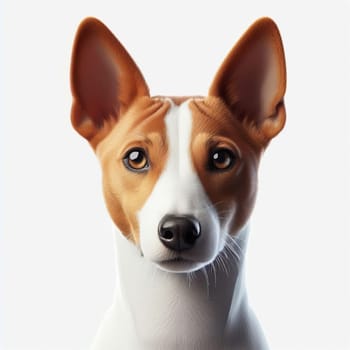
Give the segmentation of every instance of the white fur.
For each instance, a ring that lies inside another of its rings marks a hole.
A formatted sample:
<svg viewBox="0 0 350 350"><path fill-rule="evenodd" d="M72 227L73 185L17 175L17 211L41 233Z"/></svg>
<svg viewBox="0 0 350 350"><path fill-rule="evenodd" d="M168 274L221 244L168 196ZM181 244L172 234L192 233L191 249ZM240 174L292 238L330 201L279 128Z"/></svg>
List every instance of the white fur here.
<svg viewBox="0 0 350 350"><path fill-rule="evenodd" d="M227 264L226 268L221 268L219 263L214 263L213 267L206 268L190 275L164 272L149 261L141 257L138 249L118 231L116 235L118 284L121 288L117 292L113 305L106 315L95 340L92 350L176 350L229 350L263 350L267 348L258 324L248 307L243 277L243 265ZM241 232L241 237L246 238L246 232Z"/></svg>
<svg viewBox="0 0 350 350"><path fill-rule="evenodd" d="M192 120L191 114L187 102L179 107L173 105L167 115L166 120L169 154L165 169L158 180L156 186L139 214L140 235L141 249L145 257L152 261L161 261L171 258L173 253L164 247L160 241L157 233L159 223L166 214L192 215L199 220L202 232L193 249L188 252L181 253L183 258L189 258L194 261L193 264L181 267L187 272L198 269L211 262L216 256L218 252L220 239L220 232L218 216L211 206L199 179L193 167L190 155Z"/></svg>
<svg viewBox="0 0 350 350"><path fill-rule="evenodd" d="M94 343L93 350L221 350L225 349L244 350L265 350L266 345L254 317L248 308L243 276L243 259L247 230L242 230L236 240L228 239L192 165L190 154L192 119L187 103L179 107L172 106L166 118L169 146L169 157L164 171L147 201L138 216L140 225L140 248L136 246L125 238L120 232L116 232L118 290L112 307L107 314ZM181 255L193 259L177 270L176 267L164 268L160 261L171 257L171 253L160 242L158 236L158 224L165 214L191 214L198 219L202 228L202 233L194 248Z"/></svg>

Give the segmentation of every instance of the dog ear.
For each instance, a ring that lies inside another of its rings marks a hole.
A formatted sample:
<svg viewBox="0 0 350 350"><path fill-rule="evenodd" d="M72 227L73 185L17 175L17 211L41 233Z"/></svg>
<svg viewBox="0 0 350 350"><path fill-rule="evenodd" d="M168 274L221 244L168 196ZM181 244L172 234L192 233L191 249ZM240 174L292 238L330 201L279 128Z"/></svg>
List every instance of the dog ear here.
<svg viewBox="0 0 350 350"><path fill-rule="evenodd" d="M228 55L217 73L209 91L209 95L219 97L223 100L233 113L249 130L250 135L262 146L266 146L270 140L282 130L285 122L285 109L283 99L286 87L286 73L284 53L281 38L276 24L270 18L262 18L254 23L242 37Z"/></svg>
<svg viewBox="0 0 350 350"><path fill-rule="evenodd" d="M73 48L71 67L71 87L73 98L71 117L74 128L95 147L100 140L107 134L118 119L130 105L137 96L149 96L149 90L140 71L125 49L109 30L106 26L96 19L87 17L80 25L77 32Z"/></svg>

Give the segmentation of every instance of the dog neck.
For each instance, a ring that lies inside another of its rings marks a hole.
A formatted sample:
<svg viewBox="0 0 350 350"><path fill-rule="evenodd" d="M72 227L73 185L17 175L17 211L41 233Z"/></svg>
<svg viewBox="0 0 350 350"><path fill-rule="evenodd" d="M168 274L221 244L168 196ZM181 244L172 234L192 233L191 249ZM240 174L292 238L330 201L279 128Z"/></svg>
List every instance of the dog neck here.
<svg viewBox="0 0 350 350"><path fill-rule="evenodd" d="M121 301L131 317L134 330L143 349L155 349L162 345L169 349L175 348L192 349L196 348L205 349L222 348L228 344L246 343L244 336L248 329L248 322L246 296L243 274L243 258L247 236L247 229L240 231L239 238L241 245L241 258L229 263L218 258L212 265L190 274L165 272L161 270L154 264L143 258L138 248L118 232L116 236L118 281L120 286L120 294L116 296L116 303Z"/></svg>

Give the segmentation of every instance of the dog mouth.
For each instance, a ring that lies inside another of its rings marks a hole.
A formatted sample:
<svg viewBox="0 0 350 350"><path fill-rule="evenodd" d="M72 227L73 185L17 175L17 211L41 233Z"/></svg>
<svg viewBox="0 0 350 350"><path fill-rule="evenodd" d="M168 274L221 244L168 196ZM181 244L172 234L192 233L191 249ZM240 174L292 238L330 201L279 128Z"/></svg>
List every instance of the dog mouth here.
<svg viewBox="0 0 350 350"><path fill-rule="evenodd" d="M159 262L161 264L178 264L186 262L190 262L191 261L180 256L178 256L176 257L164 260Z"/></svg>
<svg viewBox="0 0 350 350"><path fill-rule="evenodd" d="M187 273L192 272L198 269L200 264L199 263L192 260L187 259L181 256L177 256L175 257L159 261L156 262L157 267L162 270L167 272L180 273Z"/></svg>

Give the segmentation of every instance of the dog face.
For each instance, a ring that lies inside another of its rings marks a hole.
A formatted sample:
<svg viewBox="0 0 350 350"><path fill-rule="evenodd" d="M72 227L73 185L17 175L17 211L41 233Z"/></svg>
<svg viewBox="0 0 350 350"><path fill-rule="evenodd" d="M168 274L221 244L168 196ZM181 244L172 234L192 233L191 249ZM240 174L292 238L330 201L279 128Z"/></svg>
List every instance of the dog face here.
<svg viewBox="0 0 350 350"><path fill-rule="evenodd" d="M261 154L269 142L284 127L285 115L283 100L286 78L283 49L277 26L269 19L264 18L256 22L240 40L230 53L219 70L212 84L207 97L174 98L166 97L150 97L148 88L138 68L124 48L104 25L95 19L87 19L80 25L73 49L71 76L73 97L72 122L75 129L90 142L101 163L103 176L103 190L108 210L114 222L121 232L139 248L142 255L164 270L174 272L191 272L213 262L231 239L237 235L247 222L254 204L257 185L257 170Z"/></svg>

